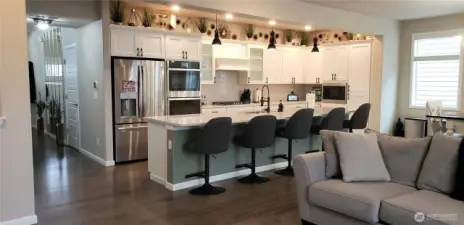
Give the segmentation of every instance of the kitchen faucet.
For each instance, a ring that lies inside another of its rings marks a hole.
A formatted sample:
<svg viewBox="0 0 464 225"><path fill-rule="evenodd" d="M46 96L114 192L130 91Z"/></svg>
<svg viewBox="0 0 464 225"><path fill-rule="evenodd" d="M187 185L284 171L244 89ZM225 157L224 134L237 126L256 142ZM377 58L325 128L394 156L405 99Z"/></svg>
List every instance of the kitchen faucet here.
<svg viewBox="0 0 464 225"><path fill-rule="evenodd" d="M265 106L264 105L265 100L267 102L267 106L265 110L268 114L270 111L270 94L268 85L264 85L261 90L261 98L260 103L261 101L261 106ZM267 95L268 93L266 100L263 96L265 86L267 89Z"/></svg>

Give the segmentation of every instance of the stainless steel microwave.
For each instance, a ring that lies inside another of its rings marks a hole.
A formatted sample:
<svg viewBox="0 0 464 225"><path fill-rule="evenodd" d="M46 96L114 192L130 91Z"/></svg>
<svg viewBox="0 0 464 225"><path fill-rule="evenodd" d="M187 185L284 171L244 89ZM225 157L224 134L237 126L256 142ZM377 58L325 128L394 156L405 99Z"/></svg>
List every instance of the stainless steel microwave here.
<svg viewBox="0 0 464 225"><path fill-rule="evenodd" d="M343 104L347 104L349 87L347 83L348 82L328 82L322 84L322 102L325 103Z"/></svg>

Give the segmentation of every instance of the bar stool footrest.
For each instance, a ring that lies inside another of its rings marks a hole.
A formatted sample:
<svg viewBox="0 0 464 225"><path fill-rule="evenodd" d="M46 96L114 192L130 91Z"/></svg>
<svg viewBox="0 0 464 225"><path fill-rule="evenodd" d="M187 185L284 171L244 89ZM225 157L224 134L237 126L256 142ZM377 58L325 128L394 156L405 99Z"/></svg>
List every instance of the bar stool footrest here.
<svg viewBox="0 0 464 225"><path fill-rule="evenodd" d="M238 164L240 165L236 165L235 168L237 169L241 168L245 168L252 169L252 166L249 164Z"/></svg>
<svg viewBox="0 0 464 225"><path fill-rule="evenodd" d="M275 155L270 158L275 159L283 159L288 160L288 159L287 155L283 154L279 155Z"/></svg>
<svg viewBox="0 0 464 225"><path fill-rule="evenodd" d="M196 177L205 178L205 171L200 171L202 172L198 172L190 174L185 175L186 180L188 178Z"/></svg>
<svg viewBox="0 0 464 225"><path fill-rule="evenodd" d="M320 150L318 149L314 149L316 150L310 150L305 152L305 153L309 153L320 152Z"/></svg>

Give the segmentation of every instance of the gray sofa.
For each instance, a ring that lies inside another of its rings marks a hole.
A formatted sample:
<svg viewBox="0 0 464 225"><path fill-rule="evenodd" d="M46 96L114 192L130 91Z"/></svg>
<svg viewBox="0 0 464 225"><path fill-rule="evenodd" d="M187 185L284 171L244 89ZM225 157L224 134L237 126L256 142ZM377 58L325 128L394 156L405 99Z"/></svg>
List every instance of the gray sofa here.
<svg viewBox="0 0 464 225"><path fill-rule="evenodd" d="M331 225L370 224L397 224L401 225L416 224L438 225L449 224L464 224L464 203L450 198L449 193L453 190L455 170L457 163L457 155L461 139L436 134L432 139L421 139L411 140L396 138L378 134L378 141L384 161L391 177L391 182L354 182L346 183L339 177L327 174L327 170L331 170L328 161L332 160L329 151L298 155L294 157L293 163L296 182L299 212L303 224ZM331 144L323 137L325 149ZM417 148L424 148L425 145L425 150L413 150Z"/></svg>

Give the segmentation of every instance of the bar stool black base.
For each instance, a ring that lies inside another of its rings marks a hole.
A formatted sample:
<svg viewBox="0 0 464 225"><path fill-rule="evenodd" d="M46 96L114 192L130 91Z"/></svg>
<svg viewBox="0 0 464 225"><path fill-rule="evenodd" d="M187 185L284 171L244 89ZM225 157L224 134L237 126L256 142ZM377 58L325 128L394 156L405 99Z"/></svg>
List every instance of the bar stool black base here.
<svg viewBox="0 0 464 225"><path fill-rule="evenodd" d="M287 176L294 176L294 172L292 167L287 167L284 169L275 171L274 173L278 175Z"/></svg>
<svg viewBox="0 0 464 225"><path fill-rule="evenodd" d="M212 184L206 183L205 184L197 188L190 190L189 193L193 195L217 195L225 192L225 188L221 187L214 186L210 185Z"/></svg>
<svg viewBox="0 0 464 225"><path fill-rule="evenodd" d="M258 183L258 184L262 183L266 183L270 181L270 179L266 177L258 176L257 174L253 173L248 176L238 179L238 182L245 184L249 184Z"/></svg>

